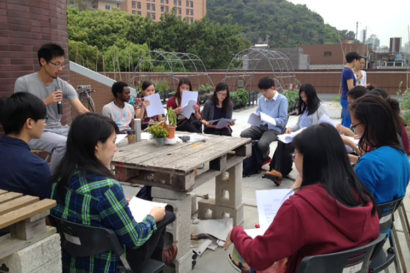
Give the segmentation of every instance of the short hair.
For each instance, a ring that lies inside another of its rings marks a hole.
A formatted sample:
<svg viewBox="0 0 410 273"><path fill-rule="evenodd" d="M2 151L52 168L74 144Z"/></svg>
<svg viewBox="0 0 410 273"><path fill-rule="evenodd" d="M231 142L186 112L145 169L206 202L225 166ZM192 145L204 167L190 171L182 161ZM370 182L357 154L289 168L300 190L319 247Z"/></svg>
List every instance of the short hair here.
<svg viewBox="0 0 410 273"><path fill-rule="evenodd" d="M28 118L30 118L36 121L40 119L45 119L47 112L46 107L42 100L35 96L29 93L23 92L19 92L12 95L11 97L0 100L0 123L2 124L5 134L19 134L22 130L25 123Z"/></svg>
<svg viewBox="0 0 410 273"><path fill-rule="evenodd" d="M47 63L56 57L60 57L65 55L64 49L59 45L54 43L49 43L42 45L37 54L38 56L38 60L41 67L40 59L43 58Z"/></svg>
<svg viewBox="0 0 410 273"><path fill-rule="evenodd" d="M361 56L358 53L354 52L350 52L348 53L347 53L345 58L346 58L347 63L351 63L352 62L356 59L356 60L360 60Z"/></svg>
<svg viewBox="0 0 410 273"><path fill-rule="evenodd" d="M353 99L356 99L368 93L368 89L362 86L356 86L350 90L347 95L349 95L347 96Z"/></svg>
<svg viewBox="0 0 410 273"><path fill-rule="evenodd" d="M275 87L275 84L273 79L266 77L264 77L260 79L258 83L258 88L264 90L274 87Z"/></svg>
<svg viewBox="0 0 410 273"><path fill-rule="evenodd" d="M112 87L112 93L114 97L115 98L116 98L118 94L123 92L124 91L124 87L127 87L128 85L127 83L120 81L116 82L115 82Z"/></svg>

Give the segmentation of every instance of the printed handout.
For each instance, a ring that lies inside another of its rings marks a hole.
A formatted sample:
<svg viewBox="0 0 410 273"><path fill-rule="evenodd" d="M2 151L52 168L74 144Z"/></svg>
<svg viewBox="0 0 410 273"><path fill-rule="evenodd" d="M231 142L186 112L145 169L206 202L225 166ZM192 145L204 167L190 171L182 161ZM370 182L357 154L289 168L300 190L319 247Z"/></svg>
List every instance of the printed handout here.
<svg viewBox="0 0 410 273"><path fill-rule="evenodd" d="M299 130L292 132L288 134L282 134L278 135L278 140L286 144L291 143L296 135L300 134L305 128L300 128Z"/></svg>
<svg viewBox="0 0 410 273"><path fill-rule="evenodd" d="M194 91L183 91L182 95L181 106L183 109L183 115L188 119L189 119L191 115L195 112L194 107L195 104L197 104L198 96L198 92Z"/></svg>
<svg viewBox="0 0 410 273"><path fill-rule="evenodd" d="M277 125L276 120L268 115L262 112L256 112L258 113L253 113L249 116L248 123L254 126L260 126L262 122L263 121L267 123L271 124L275 126Z"/></svg>
<svg viewBox="0 0 410 273"><path fill-rule="evenodd" d="M161 102L160 95L157 93L152 95L144 97L144 100L146 100L150 102L148 106L146 107L147 117L153 117L155 116L164 114L164 109Z"/></svg>
<svg viewBox="0 0 410 273"><path fill-rule="evenodd" d="M235 121L235 119L232 119L222 118L220 119L207 121L210 123L216 126L217 130L218 129L224 128L229 126L230 124L231 123Z"/></svg>
<svg viewBox="0 0 410 273"><path fill-rule="evenodd" d="M142 222L144 219L151 211L154 207L164 207L168 204L164 203L154 202L145 200L134 196L129 203L129 207L134 218L136 222Z"/></svg>
<svg viewBox="0 0 410 273"><path fill-rule="evenodd" d="M319 120L318 122L319 124L323 123L327 123L335 127L337 126L337 123L331 119L328 115L324 114L323 114Z"/></svg>

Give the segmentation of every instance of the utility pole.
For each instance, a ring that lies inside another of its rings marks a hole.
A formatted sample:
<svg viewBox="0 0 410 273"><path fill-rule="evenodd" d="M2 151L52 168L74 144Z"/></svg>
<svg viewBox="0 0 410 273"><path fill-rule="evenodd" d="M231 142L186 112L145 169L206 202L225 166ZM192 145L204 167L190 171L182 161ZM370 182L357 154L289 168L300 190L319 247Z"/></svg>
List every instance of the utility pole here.
<svg viewBox="0 0 410 273"><path fill-rule="evenodd" d="M355 39L358 40L358 27L359 23L360 22L356 21L356 28Z"/></svg>

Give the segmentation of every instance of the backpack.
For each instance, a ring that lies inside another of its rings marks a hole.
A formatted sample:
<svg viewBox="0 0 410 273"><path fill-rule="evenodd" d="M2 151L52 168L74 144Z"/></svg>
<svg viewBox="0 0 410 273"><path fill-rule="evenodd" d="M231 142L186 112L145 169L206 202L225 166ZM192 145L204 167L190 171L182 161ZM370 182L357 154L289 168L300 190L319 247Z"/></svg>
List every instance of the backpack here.
<svg viewBox="0 0 410 273"><path fill-rule="evenodd" d="M263 156L259 149L257 144L258 142L253 140L252 145L252 152L251 156L243 160L243 177L249 176L260 172L262 165L264 161Z"/></svg>

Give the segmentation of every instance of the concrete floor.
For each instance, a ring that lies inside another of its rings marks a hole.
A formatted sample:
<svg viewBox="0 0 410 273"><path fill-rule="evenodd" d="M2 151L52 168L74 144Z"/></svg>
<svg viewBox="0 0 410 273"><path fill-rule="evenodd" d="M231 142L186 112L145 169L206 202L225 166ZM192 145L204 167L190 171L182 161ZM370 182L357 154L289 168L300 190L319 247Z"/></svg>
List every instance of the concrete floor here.
<svg viewBox="0 0 410 273"><path fill-rule="evenodd" d="M245 221L244 228L254 228L258 221L258 215L256 205L256 201L255 190L268 189L278 189L289 188L293 183L292 179L296 178L296 172L294 168L288 178L284 180L280 187L277 187L271 180L262 178L262 173L243 178L243 190L244 216ZM231 251L225 251L220 247L213 251L209 249L196 259L196 264L192 272L197 273L229 273L238 271L229 263L228 255ZM248 127L247 120L250 114L255 112L256 106L234 111L233 116L236 120L236 124L233 127L233 136L239 136L240 132ZM321 98L326 107L329 115L332 119L340 121L341 108L338 102L329 101L335 96L323 95ZM193 191L199 195L209 194L212 199L215 193L215 181L213 180L200 186ZM399 221L396 225L398 230L399 236L408 270L410 270L410 257L409 253L410 249L406 246L403 233ZM407 214L410 219L410 193L405 198L405 205ZM296 116L290 116L287 126L291 126L296 123ZM271 157L276 147L276 142L271 144L270 152ZM393 264L389 268L390 272L395 272ZM264 168L267 169L269 165L265 165Z"/></svg>

